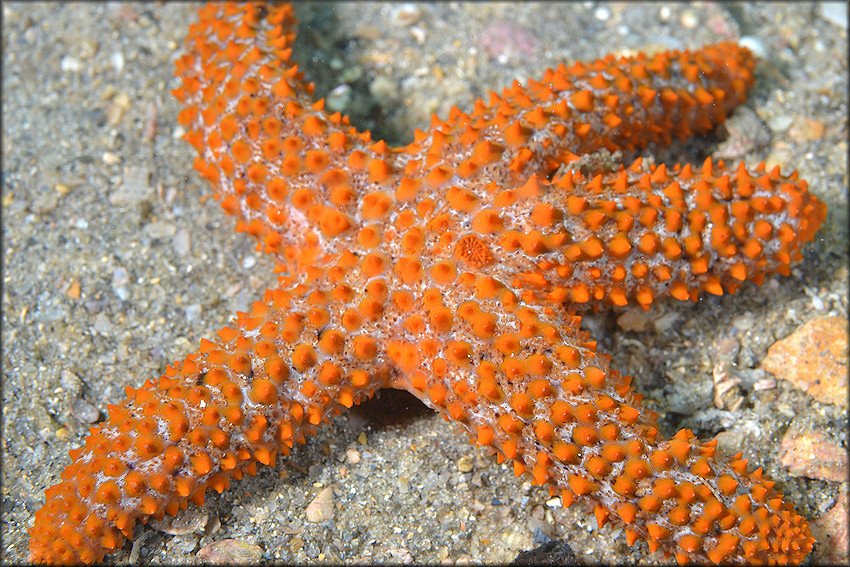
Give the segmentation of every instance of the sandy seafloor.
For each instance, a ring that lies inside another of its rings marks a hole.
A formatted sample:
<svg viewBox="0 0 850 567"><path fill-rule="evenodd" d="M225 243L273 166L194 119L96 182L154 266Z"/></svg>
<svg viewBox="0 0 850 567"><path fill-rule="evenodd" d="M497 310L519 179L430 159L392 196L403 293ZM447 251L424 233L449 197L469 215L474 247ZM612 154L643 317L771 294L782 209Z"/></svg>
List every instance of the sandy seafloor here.
<svg viewBox="0 0 850 567"><path fill-rule="evenodd" d="M91 419L104 419L107 405L123 400L125 386L138 386L190 352L275 282L272 259L262 257L209 197L209 189L192 168L193 152L179 137L172 65L196 8L195 4L13 3L3 3L3 433L2 554L4 562L23 562L35 512L69 460L67 451L81 444ZM589 315L584 323L619 370L632 375L667 435L686 425L705 439L725 430L724 443L760 465L807 518L815 520L834 504L842 485L789 476L776 460L779 442L787 428L818 427L846 448L845 413L780 382L774 390L743 389L744 403L738 411L718 410L712 404L712 368L722 357L746 383L765 377L758 364L769 346L812 318L847 314L847 30L815 4L584 4L428 4L411 9L388 3L298 7L302 23L296 55L323 94L349 81L353 122L397 141L410 141L414 127L426 128L432 111L445 116L452 103L469 110L474 99L564 61L589 60L613 52L688 47L744 37L764 51L748 106L760 119L737 133L740 143L760 138L743 159L798 171L830 209L825 224L790 277L771 277L760 287L749 285L734 296L705 297L697 304L668 301L655 305L645 331L621 330L615 313ZM261 546L263 562L505 562L551 538L564 538L583 562L660 562L642 542L629 549L620 528L599 527L586 510L549 505L548 493L489 458L449 424L414 401L401 409L386 396L362 410L335 418L292 455L221 494L207 493L208 532L172 536L138 525L140 563L199 563L198 548L228 537ZM333 487L333 520L319 524L306 522L305 507L325 487ZM129 543L107 560L127 563L132 547ZM343 105L347 87L333 91Z"/></svg>

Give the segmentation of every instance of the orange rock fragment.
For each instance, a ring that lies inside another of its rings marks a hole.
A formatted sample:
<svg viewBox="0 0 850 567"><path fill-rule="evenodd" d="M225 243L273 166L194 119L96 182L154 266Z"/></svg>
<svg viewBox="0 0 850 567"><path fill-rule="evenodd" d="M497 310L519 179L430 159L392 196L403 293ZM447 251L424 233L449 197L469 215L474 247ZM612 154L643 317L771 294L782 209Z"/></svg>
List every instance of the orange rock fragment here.
<svg viewBox="0 0 850 567"><path fill-rule="evenodd" d="M769 349L767 355L761 362L763 368L780 379L787 380L800 389L808 393L821 402L847 408L848 336L848 321L846 317L833 316L811 320L800 327L789 336L773 344Z"/></svg>

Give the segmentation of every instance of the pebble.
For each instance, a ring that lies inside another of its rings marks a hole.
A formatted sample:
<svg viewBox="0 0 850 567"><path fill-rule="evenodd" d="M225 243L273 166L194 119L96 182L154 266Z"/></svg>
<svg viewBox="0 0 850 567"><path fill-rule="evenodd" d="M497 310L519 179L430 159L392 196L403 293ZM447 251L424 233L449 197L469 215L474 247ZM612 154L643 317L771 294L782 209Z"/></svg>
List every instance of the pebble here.
<svg viewBox="0 0 850 567"><path fill-rule="evenodd" d="M308 521L317 523L333 520L333 491L332 487L328 487L320 491L306 509L306 516Z"/></svg>
<svg viewBox="0 0 850 567"><path fill-rule="evenodd" d="M820 121L806 117L800 116L792 124L788 131L789 138L796 142L811 141L822 139L825 133L826 129L825 125Z"/></svg>
<svg viewBox="0 0 850 567"><path fill-rule="evenodd" d="M74 280L68 288L68 291L65 292L65 294L72 299L79 299L81 294L80 291L80 282Z"/></svg>
<svg viewBox="0 0 850 567"><path fill-rule="evenodd" d="M824 2L819 2L820 12L821 16L827 21L834 24L839 27L846 29L848 28L848 12L847 3L842 1L828 1Z"/></svg>
<svg viewBox="0 0 850 567"><path fill-rule="evenodd" d="M835 482L846 480L848 471L848 455L844 448L820 431L802 431L794 429L788 429L781 442L778 456L781 463L792 475Z"/></svg>
<svg viewBox="0 0 850 567"><path fill-rule="evenodd" d="M197 557L202 560L209 563L223 565L233 564L246 565L258 563L263 554L263 548L257 545L234 539L228 539L208 544L198 551Z"/></svg>
<svg viewBox="0 0 850 567"><path fill-rule="evenodd" d="M617 324L620 329L628 331L640 332L646 330L650 324L654 315L640 307L627 308L617 319Z"/></svg>
<svg viewBox="0 0 850 567"><path fill-rule="evenodd" d="M398 90L396 84L390 79L382 75L379 75L370 83L369 88L370 94L380 102L388 102L394 99L398 96Z"/></svg>
<svg viewBox="0 0 850 567"><path fill-rule="evenodd" d="M405 3L395 7L392 11L390 17L391 24L401 27L407 27L413 25L420 19L422 12L420 7L411 3Z"/></svg>
<svg viewBox="0 0 850 567"><path fill-rule="evenodd" d="M175 235L177 229L175 225L166 221L159 220L147 224L144 228L146 234L153 239L169 238Z"/></svg>
<svg viewBox="0 0 850 567"><path fill-rule="evenodd" d="M681 15L680 22L683 27L687 29L692 29L696 27L699 23L699 19L695 12L691 10L687 10Z"/></svg>
<svg viewBox="0 0 850 567"><path fill-rule="evenodd" d="M835 505L814 521L812 527L818 530L822 534L815 533L819 543L817 552L818 557L815 562L826 565L830 564L835 565L848 564L848 550L850 546L848 539L848 518L850 518L850 507L848 503L846 490L840 490Z"/></svg>
<svg viewBox="0 0 850 567"><path fill-rule="evenodd" d="M677 311L671 311L664 314L653 321L653 326L658 333L663 333L672 328L681 317L681 312Z"/></svg>
<svg viewBox="0 0 850 567"><path fill-rule="evenodd" d="M393 563L399 563L404 565L408 565L413 563L413 558L411 552L406 548L392 548L387 550L387 552L391 559Z"/></svg>
<svg viewBox="0 0 850 567"><path fill-rule="evenodd" d="M753 390L756 391L767 390L776 388L777 383L775 379L771 377L766 377L761 379L760 379L753 384Z"/></svg>
<svg viewBox="0 0 850 567"><path fill-rule="evenodd" d="M113 270L112 275L111 287L115 290L124 286L129 282L129 275L127 270L123 267L119 266Z"/></svg>
<svg viewBox="0 0 850 567"><path fill-rule="evenodd" d="M69 55L62 56L60 63L60 69L65 72L77 72L81 70L83 66L79 59Z"/></svg>
<svg viewBox="0 0 850 567"><path fill-rule="evenodd" d="M728 134L727 138L717 148L715 155L720 158L730 160L740 159L749 154L766 147L771 140L770 132L759 116L751 109L745 106L738 108L735 112L726 122L724 126Z"/></svg>
<svg viewBox="0 0 850 567"><path fill-rule="evenodd" d="M138 166L129 166L117 188L109 196L110 203L115 206L125 206L135 204L153 198L156 190L150 184L150 173L149 169Z"/></svg>
<svg viewBox="0 0 850 567"><path fill-rule="evenodd" d="M335 112L339 111L340 112L344 111L350 103L352 95L352 88L347 84L341 84L330 91L326 98L326 104L329 111Z"/></svg>
<svg viewBox="0 0 850 567"><path fill-rule="evenodd" d="M161 520L151 519L148 525L154 529L161 532L172 535L185 535L195 533L202 533L205 529L209 521L209 514L205 508L194 506L181 511L174 517L166 516Z"/></svg>
<svg viewBox="0 0 850 567"><path fill-rule="evenodd" d="M93 326L95 331L101 334L107 334L112 331L112 326L110 321L106 314L101 312L96 315Z"/></svg>
<svg viewBox="0 0 850 567"><path fill-rule="evenodd" d="M607 21L611 16L611 10L604 6L600 6L595 9L594 14L594 18L600 21Z"/></svg>
<svg viewBox="0 0 850 567"><path fill-rule="evenodd" d="M178 257L184 257L189 254L191 247L191 234L189 230L185 228L180 228L175 233L172 243L173 250Z"/></svg>
<svg viewBox="0 0 850 567"><path fill-rule="evenodd" d="M714 386L714 394L713 399L715 407L719 409L727 409L730 411L735 411L742 405L744 400L739 387L740 379L730 374L728 362L714 365L712 375Z"/></svg>
<svg viewBox="0 0 850 567"><path fill-rule="evenodd" d="M541 47L540 41L535 37L533 31L515 21L502 19L496 19L491 22L480 32L475 41L476 46L484 52L489 58L494 59L504 64L509 61L516 61L534 55Z"/></svg>
<svg viewBox="0 0 850 567"><path fill-rule="evenodd" d="M128 563L131 565L138 564L141 555L141 551L146 540L155 533L152 531L144 531L143 533L134 539L130 554Z"/></svg>
<svg viewBox="0 0 850 567"><path fill-rule="evenodd" d="M104 164L109 165L115 165L122 162L122 158L115 153L107 151L102 154L102 160Z"/></svg>
<svg viewBox="0 0 850 567"><path fill-rule="evenodd" d="M72 416L82 423L87 424L95 423L99 417L99 410L82 398L77 398L71 403L70 412Z"/></svg>
<svg viewBox="0 0 850 567"><path fill-rule="evenodd" d="M127 94L122 92L112 98L111 102L106 112L107 118L107 123L111 126L117 126L120 122L127 110L129 110L131 106L131 102L130 98Z"/></svg>
<svg viewBox="0 0 850 567"><path fill-rule="evenodd" d="M789 336L773 344L761 362L763 368L780 379L789 381L796 387L808 393L821 402L847 408L847 376L848 344L847 321L845 317L834 316L811 320L801 326Z"/></svg>
<svg viewBox="0 0 850 567"><path fill-rule="evenodd" d="M781 133L787 131L788 129L794 121L793 117L788 115L780 114L781 115L776 115L770 118L767 123L770 130L775 133Z"/></svg>
<svg viewBox="0 0 850 567"><path fill-rule="evenodd" d="M462 472L470 472L473 468L473 462L470 457L465 455L459 458L456 464L458 470Z"/></svg>
<svg viewBox="0 0 850 567"><path fill-rule="evenodd" d="M355 449L346 449L345 455L347 462L351 464L358 464L361 460L360 452Z"/></svg>
<svg viewBox="0 0 850 567"><path fill-rule="evenodd" d="M33 202L33 210L36 212L41 214L49 212L55 209L58 204L58 194L52 191L50 192L40 194Z"/></svg>
<svg viewBox="0 0 850 567"><path fill-rule="evenodd" d="M60 373L60 383L63 390L67 397L78 397L81 391L83 384L79 377L75 374L67 369L63 369Z"/></svg>
<svg viewBox="0 0 850 567"><path fill-rule="evenodd" d="M114 70L119 73L123 70L125 63L125 59L122 52L116 51L111 54L110 59L110 63Z"/></svg>
<svg viewBox="0 0 850 567"><path fill-rule="evenodd" d="M200 319L202 312L202 308L200 304L196 303L186 306L185 313L187 322L194 322Z"/></svg>
<svg viewBox="0 0 850 567"><path fill-rule="evenodd" d="M738 41L739 45L746 47L752 51L757 57L764 59L767 55L767 51L762 40L753 36L743 36Z"/></svg>

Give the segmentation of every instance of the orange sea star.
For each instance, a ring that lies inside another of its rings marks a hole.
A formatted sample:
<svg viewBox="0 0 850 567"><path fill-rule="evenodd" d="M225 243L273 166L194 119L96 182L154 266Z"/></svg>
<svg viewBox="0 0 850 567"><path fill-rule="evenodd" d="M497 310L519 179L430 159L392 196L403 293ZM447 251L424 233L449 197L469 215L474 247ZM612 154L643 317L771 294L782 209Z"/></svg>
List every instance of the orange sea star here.
<svg viewBox="0 0 850 567"><path fill-rule="evenodd" d="M773 273L785 273L821 224L826 209L796 176L707 162L701 167L643 167L640 159L621 169L584 176L568 167L578 156L602 150L633 150L709 131L743 100L753 80L753 55L734 44L563 67L476 104L470 115L453 108L447 121L436 120L409 145L396 149L352 128L344 116L326 113L289 58L294 26L291 6L213 4L201 10L200 22L189 27L188 53L176 63L183 84L174 94L186 105L178 120L190 129L186 138L201 154L194 167L214 185L223 208L280 263L280 285L211 341L110 409L110 417L74 452L60 484L50 488L31 532L31 559L47 562L96 561L131 537L135 521L175 513L189 501L202 502L207 488L224 491L230 480L284 455L330 415L361 402L383 387L405 389L464 428L469 437L564 499L591 505L599 523L623 523L629 544L639 538L681 562L799 562L813 547L807 523L758 470L749 473L740 455L727 462L714 457L714 443L699 443L687 429L663 440L628 378L608 368L608 357L598 353L571 308L635 304L646 307L663 295L695 300L702 290L717 295Z"/></svg>

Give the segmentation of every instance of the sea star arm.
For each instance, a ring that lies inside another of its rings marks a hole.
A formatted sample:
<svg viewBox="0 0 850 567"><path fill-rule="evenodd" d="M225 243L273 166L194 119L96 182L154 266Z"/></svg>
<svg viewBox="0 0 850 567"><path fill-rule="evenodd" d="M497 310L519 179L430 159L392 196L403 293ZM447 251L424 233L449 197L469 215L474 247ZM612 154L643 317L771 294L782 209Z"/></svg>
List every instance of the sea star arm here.
<svg viewBox="0 0 850 567"><path fill-rule="evenodd" d="M728 43L688 52L606 59L547 72L541 81L512 87L486 104L479 100L470 116L454 108L446 122L437 119L408 146L394 150L351 127L344 116L327 113L310 98L312 88L288 60L295 27L291 6L272 7L263 26L257 18L266 9L213 7L202 10L201 23L191 28L188 53L177 62L184 86L174 92L186 106L179 120L191 130L186 137L200 153L195 167L215 185L224 210L238 217L237 230L254 235L263 251L277 255L289 271L384 235L387 221L401 213L393 203L417 203L412 212L420 217L441 200L449 203L447 214L464 214L469 220L456 237L481 244L477 261L485 261L494 247L521 252L502 259L504 277L523 277L515 286L546 293L546 300L593 307L636 303L645 307L661 295L696 300L701 290L718 295L775 272L784 274L825 217L825 207L807 192L806 182L763 169L726 171L723 164L645 171L639 161L617 172L584 177L568 170L550 184L546 181L578 155L599 150L629 150L709 130L746 97L754 62L750 52Z"/></svg>
<svg viewBox="0 0 850 567"><path fill-rule="evenodd" d="M646 537L651 549L673 554L681 561L798 560L812 548L807 524L758 472L749 473L740 456L728 463L715 460L713 446L698 444L686 430L667 441L660 438L652 412L643 409L627 378L608 368L608 357L594 353L594 344L564 309L526 303L510 287L501 285L485 269L459 271L454 267L452 250L434 248L420 260L395 253L401 238L370 250L341 255L331 268L306 268L291 287L267 291L266 299L219 333L220 343L203 342L199 351L137 390L128 389L128 399L110 409L109 421L91 431L85 446L72 452L73 463L62 473L63 482L49 489L31 534L32 560L48 562L95 562L132 535L135 520L175 513L191 500L201 505L206 489L225 490L230 479L253 473L256 462L271 464L333 413L352 406L384 387L404 388L466 430L475 444L491 447L500 460L513 460L516 474L527 472L570 504L576 500L593 505L598 521L625 523L629 542Z"/></svg>

